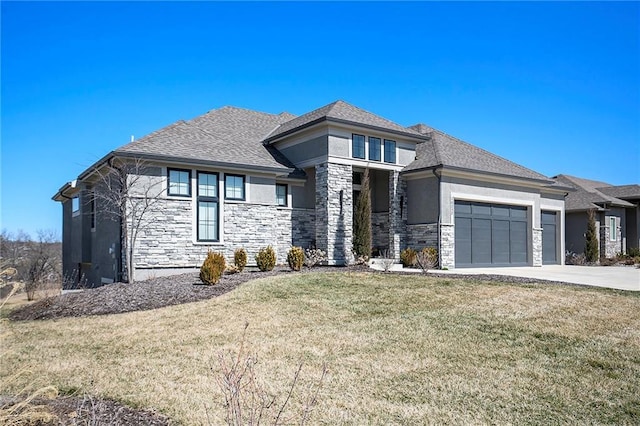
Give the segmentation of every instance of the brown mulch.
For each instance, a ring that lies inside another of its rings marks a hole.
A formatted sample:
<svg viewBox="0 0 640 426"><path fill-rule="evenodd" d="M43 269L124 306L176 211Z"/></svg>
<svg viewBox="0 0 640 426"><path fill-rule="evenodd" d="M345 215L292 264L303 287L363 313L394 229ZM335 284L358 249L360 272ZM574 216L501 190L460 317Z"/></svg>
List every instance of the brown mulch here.
<svg viewBox="0 0 640 426"><path fill-rule="evenodd" d="M37 421L33 415L25 415L25 409L15 411L12 418L4 420L16 420L20 418L17 424L32 424L44 426L109 425L135 425L166 426L172 424L170 418L152 411L131 408L112 400L95 398L88 396L81 397L73 396L64 396L53 399L35 399L25 408L29 410L49 414L49 420L45 421L40 415ZM0 398L0 407L7 409L20 401Z"/></svg>

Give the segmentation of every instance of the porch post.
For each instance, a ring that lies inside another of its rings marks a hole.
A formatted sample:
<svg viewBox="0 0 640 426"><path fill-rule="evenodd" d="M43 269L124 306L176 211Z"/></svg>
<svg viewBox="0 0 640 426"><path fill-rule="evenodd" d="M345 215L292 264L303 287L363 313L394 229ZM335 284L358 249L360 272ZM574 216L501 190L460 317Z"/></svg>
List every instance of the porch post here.
<svg viewBox="0 0 640 426"><path fill-rule="evenodd" d="M406 216L406 207L405 184L404 180L400 178L400 173L397 171L389 171L389 255L399 260L401 248L404 242L405 232L404 219Z"/></svg>

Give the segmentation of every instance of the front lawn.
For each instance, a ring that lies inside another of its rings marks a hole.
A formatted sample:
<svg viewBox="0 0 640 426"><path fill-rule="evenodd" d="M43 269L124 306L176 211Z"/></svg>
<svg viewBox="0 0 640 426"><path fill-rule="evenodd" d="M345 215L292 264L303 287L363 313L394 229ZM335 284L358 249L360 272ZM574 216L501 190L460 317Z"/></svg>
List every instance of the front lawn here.
<svg viewBox="0 0 640 426"><path fill-rule="evenodd" d="M285 395L300 361L304 366L289 408L293 416L312 385L318 381L324 363L329 368L310 424L359 424L584 423L635 424L640 423L640 298L638 294L570 286L497 284L467 280L378 274L366 272L330 272L269 277L249 282L215 299L152 310L113 315L26 322L4 322L0 372L1 394L15 394L22 386L38 387L52 384L65 393L84 393L114 399L135 407L153 408L184 424L224 424L223 398L218 383L218 355L225 351L237 351L247 321L246 344L259 361L255 371L269 393ZM29 371L13 383L6 380L18 371Z"/></svg>

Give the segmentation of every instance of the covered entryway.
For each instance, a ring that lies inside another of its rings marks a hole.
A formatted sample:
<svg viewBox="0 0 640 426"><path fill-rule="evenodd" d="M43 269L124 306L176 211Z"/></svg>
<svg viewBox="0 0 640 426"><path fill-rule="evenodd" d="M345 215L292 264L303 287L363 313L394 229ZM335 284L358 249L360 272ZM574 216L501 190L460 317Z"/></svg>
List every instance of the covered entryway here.
<svg viewBox="0 0 640 426"><path fill-rule="evenodd" d="M462 201L455 201L455 257L456 267L487 266L516 266L528 264L528 222L527 207Z"/></svg>
<svg viewBox="0 0 640 426"><path fill-rule="evenodd" d="M557 249L557 212L551 211L542 211L541 214L542 238L542 264L558 264Z"/></svg>

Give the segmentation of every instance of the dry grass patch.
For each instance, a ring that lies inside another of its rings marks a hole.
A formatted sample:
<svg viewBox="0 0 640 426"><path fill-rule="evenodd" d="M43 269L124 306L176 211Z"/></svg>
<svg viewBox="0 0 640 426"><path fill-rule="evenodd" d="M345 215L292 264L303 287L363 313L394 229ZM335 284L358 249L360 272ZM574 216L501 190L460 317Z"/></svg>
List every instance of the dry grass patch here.
<svg viewBox="0 0 640 426"><path fill-rule="evenodd" d="M303 402L305 389L316 384L325 362L330 369L311 420L315 424L393 424L546 423L551 417L561 423L590 423L631 424L640 422L640 298L637 294L550 285L511 285L426 277L347 272L290 275L256 280L216 299L155 310L107 316L6 324L10 333L1 344L6 351L0 371L0 380L25 364L32 366L33 374L23 379L37 386L55 385L64 393L79 391L123 401L135 407L155 408L183 424L207 424L207 410L216 425L224 422L223 398L216 381L215 361L220 351L234 351L241 340L245 322L249 322L246 338L251 351L259 356L255 372L272 394L285 394L300 361L305 363L291 406L294 413ZM2 389L3 394L18 391L20 383Z"/></svg>

